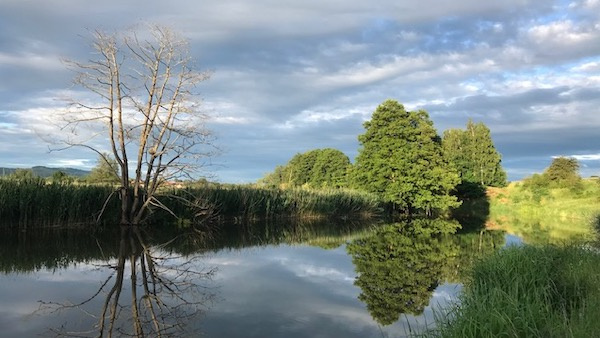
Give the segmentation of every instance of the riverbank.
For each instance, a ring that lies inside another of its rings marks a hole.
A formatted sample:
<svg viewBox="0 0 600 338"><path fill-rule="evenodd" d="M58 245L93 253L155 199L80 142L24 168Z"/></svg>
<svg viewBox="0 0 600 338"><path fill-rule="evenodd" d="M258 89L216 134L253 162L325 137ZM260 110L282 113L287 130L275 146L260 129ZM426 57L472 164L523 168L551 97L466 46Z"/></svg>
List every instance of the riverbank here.
<svg viewBox="0 0 600 338"><path fill-rule="evenodd" d="M425 337L493 337L499 336L518 337L594 337L600 330L600 269L600 255L597 247L572 245L563 247L555 246L538 247L534 246L510 247L488 257L476 264L464 292L459 299L459 303L442 315L438 316L435 329L424 334Z"/></svg>
<svg viewBox="0 0 600 338"><path fill-rule="evenodd" d="M489 206L489 213L485 226L489 229L500 229L519 236L527 243L553 243L557 244L576 239L584 240L592 235L592 229L590 225L600 212L600 184L595 180L583 180L581 190L576 191L566 188L547 189L540 191L532 191L523 187L523 183L515 182L504 188L487 188L487 195Z"/></svg>
<svg viewBox="0 0 600 338"><path fill-rule="evenodd" d="M508 247L479 261L470 272L462 294L452 308L444 310L436 319L435 327L421 335L427 337L494 337L499 336L522 337L593 337L600 331L600 285L600 247L597 236L600 207L600 187L595 180L584 180L578 190L558 188L535 191L524 188L520 183L513 183L505 188L488 188L489 215L486 222L486 228L503 230L521 237L530 245Z"/></svg>

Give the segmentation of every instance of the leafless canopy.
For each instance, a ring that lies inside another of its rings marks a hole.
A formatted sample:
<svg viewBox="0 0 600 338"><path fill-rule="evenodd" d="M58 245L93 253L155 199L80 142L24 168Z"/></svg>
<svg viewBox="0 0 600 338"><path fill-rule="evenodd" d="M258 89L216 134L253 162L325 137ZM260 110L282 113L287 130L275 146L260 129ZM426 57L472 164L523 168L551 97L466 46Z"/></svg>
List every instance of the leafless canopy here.
<svg viewBox="0 0 600 338"><path fill-rule="evenodd" d="M108 150L119 165L114 170L120 176L121 224L138 224L143 221L150 207L166 208L157 198L156 192L166 181L191 176L214 151L211 134L204 126L206 116L198 111L198 102L195 91L197 84L209 78L210 73L195 71L189 54L187 41L165 27L154 26L146 31L132 31L125 34L109 34L98 31L93 32L93 57L86 62L67 61L68 66L76 71L75 84L85 89L89 95L73 101L65 119L65 127L71 131L66 141L67 147L80 146L88 148L105 157L102 150ZM91 131L91 135L81 138L81 129Z"/></svg>

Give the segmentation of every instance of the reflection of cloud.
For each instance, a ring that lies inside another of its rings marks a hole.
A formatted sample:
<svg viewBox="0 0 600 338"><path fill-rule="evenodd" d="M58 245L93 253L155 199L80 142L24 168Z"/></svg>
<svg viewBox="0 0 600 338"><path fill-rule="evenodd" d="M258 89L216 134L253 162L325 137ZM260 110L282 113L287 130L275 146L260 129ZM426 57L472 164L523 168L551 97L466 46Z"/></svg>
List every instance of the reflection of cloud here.
<svg viewBox="0 0 600 338"><path fill-rule="evenodd" d="M210 258L206 260L207 264L211 265L228 266L240 266L244 264L244 260L238 258L230 257L217 257L215 258Z"/></svg>
<svg viewBox="0 0 600 338"><path fill-rule="evenodd" d="M430 302L430 306L437 302L446 301L453 301L457 300L457 295L462 289L462 284L445 284L440 286L435 289L432 295L432 299Z"/></svg>
<svg viewBox="0 0 600 338"><path fill-rule="evenodd" d="M299 277L320 278L324 278L330 280L334 280L350 282L354 282L354 277L344 272L334 268L323 267L309 264L293 264L294 269Z"/></svg>

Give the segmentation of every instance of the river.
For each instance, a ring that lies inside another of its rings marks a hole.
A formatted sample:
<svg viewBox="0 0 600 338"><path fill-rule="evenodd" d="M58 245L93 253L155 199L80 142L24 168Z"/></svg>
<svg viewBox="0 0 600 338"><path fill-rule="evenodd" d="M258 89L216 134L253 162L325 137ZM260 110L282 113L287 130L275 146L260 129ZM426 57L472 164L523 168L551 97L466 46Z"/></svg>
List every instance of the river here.
<svg viewBox="0 0 600 338"><path fill-rule="evenodd" d="M211 230L149 228L137 229L44 229L26 232L6 231L2 233L0 268L0 337L35 337L41 335L76 336L120 336L129 335L193 337L200 335L211 337L402 337L434 325L434 313L448 308L460 292L465 273L474 261L520 239L500 231L456 232L457 222L437 220L417 220L410 222L387 224L370 224L322 222L290 222L231 224Z"/></svg>

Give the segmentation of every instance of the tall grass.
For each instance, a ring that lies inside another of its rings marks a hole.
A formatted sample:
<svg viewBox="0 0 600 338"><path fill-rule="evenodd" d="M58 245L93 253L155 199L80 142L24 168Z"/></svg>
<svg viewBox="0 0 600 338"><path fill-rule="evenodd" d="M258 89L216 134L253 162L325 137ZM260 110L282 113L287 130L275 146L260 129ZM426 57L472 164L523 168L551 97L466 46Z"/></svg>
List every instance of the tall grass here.
<svg viewBox="0 0 600 338"><path fill-rule="evenodd" d="M459 303L447 313L437 318L437 327L423 336L440 337L595 337L600 331L600 279L600 255L597 250L579 246L569 246L565 247L551 246L542 247L525 246L508 248L479 262L474 268Z"/></svg>
<svg viewBox="0 0 600 338"><path fill-rule="evenodd" d="M241 220L264 219L282 217L313 218L364 218L382 214L384 205L374 195L352 191L331 190L325 191L264 189L249 186L229 185L216 185L199 188L163 190L158 197L181 219L193 220L200 213L206 212L216 215L221 219L232 218ZM94 223L108 197L113 193L115 187L70 184L48 183L41 179L20 180L0 179L0 227L37 227ZM117 223L120 205L118 197L113 195L106 207L101 219L104 224ZM156 208L148 221L158 223L171 223L176 219L167 213ZM194 202L188 204L185 200Z"/></svg>
<svg viewBox="0 0 600 338"><path fill-rule="evenodd" d="M176 214L191 217L193 210L184 204L177 202L182 198L200 201L204 205L208 203L214 207L217 215L224 217L230 217L244 219L260 219L280 217L318 218L323 217L354 218L378 216L383 213L384 204L374 195L362 192L346 190L271 189L238 185L219 185L200 188L182 189L162 192L166 196L171 196L169 206L173 208Z"/></svg>
<svg viewBox="0 0 600 338"><path fill-rule="evenodd" d="M0 179L0 218L2 227L19 226L17 227L63 225L80 223L85 224L93 223L107 198L115 188L107 186L96 186L53 183L47 184L41 179L36 178L23 181L4 179ZM107 207L103 218L104 222L116 222L118 212L118 201L115 197Z"/></svg>

